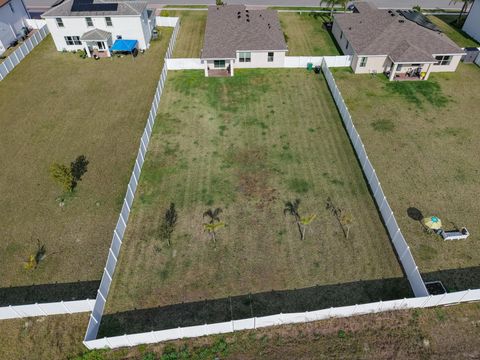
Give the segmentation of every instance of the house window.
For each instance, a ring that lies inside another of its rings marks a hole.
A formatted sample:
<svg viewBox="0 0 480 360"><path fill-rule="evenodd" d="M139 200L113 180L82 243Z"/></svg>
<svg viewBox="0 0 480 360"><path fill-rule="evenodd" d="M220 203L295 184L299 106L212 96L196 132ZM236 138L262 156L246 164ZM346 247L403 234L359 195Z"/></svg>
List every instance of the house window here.
<svg viewBox="0 0 480 360"><path fill-rule="evenodd" d="M367 57L361 57L360 59L359 66L361 67L365 67L367 63Z"/></svg>
<svg viewBox="0 0 480 360"><path fill-rule="evenodd" d="M56 22L58 27L62 27L63 29L64 25L62 18L56 18Z"/></svg>
<svg viewBox="0 0 480 360"><path fill-rule="evenodd" d="M81 41L79 36L65 36L65 41L67 45L82 45Z"/></svg>
<svg viewBox="0 0 480 360"><path fill-rule="evenodd" d="M239 62L251 62L251 52L240 52L239 55Z"/></svg>
<svg viewBox="0 0 480 360"><path fill-rule="evenodd" d="M9 2L9 6L12 13L16 13L15 12L14 8L11 2Z"/></svg>
<svg viewBox="0 0 480 360"><path fill-rule="evenodd" d="M225 60L214 60L214 68L225 68Z"/></svg>
<svg viewBox="0 0 480 360"><path fill-rule="evenodd" d="M440 65L445 66L450 64L452 57L453 56L437 56L434 58L438 61L434 64L436 65Z"/></svg>
<svg viewBox="0 0 480 360"><path fill-rule="evenodd" d="M105 18L106 24L106 26L110 26L109 27L113 26L111 17L107 17Z"/></svg>
<svg viewBox="0 0 480 360"><path fill-rule="evenodd" d="M85 18L87 26L88 27L93 27L94 25L93 26L93 21L91 17L87 17Z"/></svg>
<svg viewBox="0 0 480 360"><path fill-rule="evenodd" d="M274 60L274 52L268 52L268 62L273 62Z"/></svg>

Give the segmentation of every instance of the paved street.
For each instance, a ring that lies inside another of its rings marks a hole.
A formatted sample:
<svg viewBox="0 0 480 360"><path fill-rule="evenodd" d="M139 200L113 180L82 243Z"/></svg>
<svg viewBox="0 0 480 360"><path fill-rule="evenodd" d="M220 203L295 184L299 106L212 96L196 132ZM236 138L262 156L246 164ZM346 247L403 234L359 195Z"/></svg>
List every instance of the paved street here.
<svg viewBox="0 0 480 360"><path fill-rule="evenodd" d="M459 9L461 8L462 3L453 4L450 0L368 0L372 3L381 8L383 7L392 8L410 8L416 5L420 5L423 8ZM227 0L228 4L239 4L260 5L293 6L319 6L319 0ZM215 0L146 0L151 4L159 5L160 4L170 5L203 4L215 4ZM56 0L25 0L26 6L30 9L41 8L46 9Z"/></svg>

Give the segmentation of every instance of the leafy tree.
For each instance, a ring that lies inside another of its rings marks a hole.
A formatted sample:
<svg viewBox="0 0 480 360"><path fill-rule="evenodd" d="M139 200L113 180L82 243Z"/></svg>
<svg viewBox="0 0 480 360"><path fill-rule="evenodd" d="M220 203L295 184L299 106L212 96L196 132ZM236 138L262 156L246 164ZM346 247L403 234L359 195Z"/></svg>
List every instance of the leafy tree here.
<svg viewBox="0 0 480 360"><path fill-rule="evenodd" d="M168 246L172 245L171 244L171 234L172 234L178 218L174 203L171 203L169 208L166 211L164 218L164 220L161 226L161 236L168 241L167 242Z"/></svg>
<svg viewBox="0 0 480 360"><path fill-rule="evenodd" d="M61 185L65 192L73 192L79 181L81 181L82 176L87 172L87 167L89 162L84 155L79 155L74 162L71 162L70 167L62 164L57 163L53 163L50 167L50 173L52 177L57 183Z"/></svg>
<svg viewBox="0 0 480 360"><path fill-rule="evenodd" d="M207 217L211 218L210 219L209 223L213 224L216 221L220 221L219 215L222 213L222 209L220 208L216 208L214 209L209 209L203 213L203 218Z"/></svg>
<svg viewBox="0 0 480 360"><path fill-rule="evenodd" d="M224 5L224 2L221 0L216 0L216 5L219 6Z"/></svg>
<svg viewBox="0 0 480 360"><path fill-rule="evenodd" d="M70 168L64 165L56 163L53 163L50 167L50 174L55 181L65 190L63 191L69 192L73 191L72 182L73 184L73 176Z"/></svg>

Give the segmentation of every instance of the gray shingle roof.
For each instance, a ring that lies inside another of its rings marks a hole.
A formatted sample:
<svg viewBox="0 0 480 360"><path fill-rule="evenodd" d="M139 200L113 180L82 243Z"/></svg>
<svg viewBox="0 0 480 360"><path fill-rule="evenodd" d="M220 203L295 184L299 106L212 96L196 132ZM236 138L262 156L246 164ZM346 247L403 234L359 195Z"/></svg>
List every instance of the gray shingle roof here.
<svg viewBox="0 0 480 360"><path fill-rule="evenodd" d="M334 18L357 55L388 55L396 62L423 62L432 61L434 54L461 54L465 52L445 35L441 33L428 29L411 21L394 11L376 9L368 3L355 3L356 7L359 12L350 14L335 14Z"/></svg>
<svg viewBox="0 0 480 360"><path fill-rule="evenodd" d="M222 59L235 58L237 50L282 50L287 51L287 47L276 11L272 10L247 10L244 5L225 5L221 6L209 6L202 55L203 59L219 58Z"/></svg>
<svg viewBox="0 0 480 360"><path fill-rule="evenodd" d="M80 16L109 16L113 15L122 16L137 16L142 14L148 3L144 1L126 0L94 0L93 4L109 4L114 3L118 4L117 9L109 11L87 11L73 12L71 11L74 0L67 0L62 3L50 9L41 15L43 18L48 17L57 17Z"/></svg>
<svg viewBox="0 0 480 360"><path fill-rule="evenodd" d="M84 33L81 37L80 40L85 41L103 41L107 40L111 37L111 33L100 29L94 29Z"/></svg>

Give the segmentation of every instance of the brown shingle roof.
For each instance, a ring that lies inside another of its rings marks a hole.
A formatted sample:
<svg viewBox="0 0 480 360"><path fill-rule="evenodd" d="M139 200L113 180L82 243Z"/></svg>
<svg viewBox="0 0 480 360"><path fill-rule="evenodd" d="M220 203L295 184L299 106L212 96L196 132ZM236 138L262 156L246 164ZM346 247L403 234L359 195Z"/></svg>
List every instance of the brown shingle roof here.
<svg viewBox="0 0 480 360"><path fill-rule="evenodd" d="M11 0L0 0L0 7L1 7L9 2Z"/></svg>
<svg viewBox="0 0 480 360"><path fill-rule="evenodd" d="M202 54L202 58L206 59L219 58L221 59L236 58L236 51L243 50L288 50L276 11L272 10L247 10L244 5L224 5L222 6L209 6Z"/></svg>
<svg viewBox="0 0 480 360"><path fill-rule="evenodd" d="M349 14L337 14L333 16L357 55L389 55L395 62L420 62L432 61L434 54L464 54L463 50L445 35L441 33L425 28L395 12L377 9L366 3L355 3L356 8L360 12Z"/></svg>

